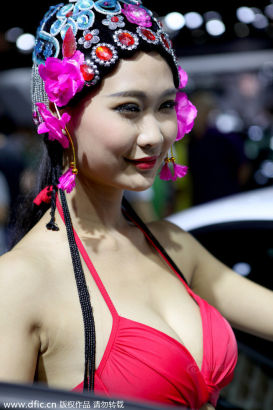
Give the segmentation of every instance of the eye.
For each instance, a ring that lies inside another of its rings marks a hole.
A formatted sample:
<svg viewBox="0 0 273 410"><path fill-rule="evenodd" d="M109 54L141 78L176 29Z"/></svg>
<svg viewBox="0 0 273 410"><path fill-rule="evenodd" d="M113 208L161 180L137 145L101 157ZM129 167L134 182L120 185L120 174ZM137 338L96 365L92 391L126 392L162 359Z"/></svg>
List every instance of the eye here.
<svg viewBox="0 0 273 410"><path fill-rule="evenodd" d="M169 100L167 101L162 104L161 104L160 108L161 110L163 109L167 109L171 110L175 108L177 106L177 102L174 100Z"/></svg>
<svg viewBox="0 0 273 410"><path fill-rule="evenodd" d="M115 110L120 112L127 113L131 113L140 112L140 108L137 104L133 103L125 103L116 107Z"/></svg>

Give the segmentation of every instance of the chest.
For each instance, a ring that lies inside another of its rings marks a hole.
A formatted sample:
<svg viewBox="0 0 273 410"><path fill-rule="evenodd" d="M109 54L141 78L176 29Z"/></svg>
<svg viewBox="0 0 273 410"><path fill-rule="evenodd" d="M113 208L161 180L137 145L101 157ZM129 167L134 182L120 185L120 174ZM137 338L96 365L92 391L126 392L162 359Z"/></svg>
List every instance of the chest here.
<svg viewBox="0 0 273 410"><path fill-rule="evenodd" d="M107 258L93 254L92 259L94 269L92 273L82 258L82 264L93 310L96 332L96 368L98 368L107 347L111 333L115 314L159 330L185 346L196 361L197 365L201 368L203 353L203 342L202 323L199 307L189 294L181 281L167 266L159 257L148 249L131 249L123 252L107 251ZM84 360L84 332L82 315L72 266L69 262L62 264L62 269L51 292L49 305L46 310L46 324L43 336L47 347L44 353L40 357L38 369L39 380L45 379L53 386L71 389L81 382L83 378Z"/></svg>

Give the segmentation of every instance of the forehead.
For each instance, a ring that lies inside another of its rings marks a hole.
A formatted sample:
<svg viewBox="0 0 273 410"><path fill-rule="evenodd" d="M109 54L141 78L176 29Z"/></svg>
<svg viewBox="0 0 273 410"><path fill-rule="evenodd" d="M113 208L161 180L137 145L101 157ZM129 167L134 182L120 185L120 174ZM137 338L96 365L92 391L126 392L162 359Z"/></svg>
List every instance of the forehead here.
<svg viewBox="0 0 273 410"><path fill-rule="evenodd" d="M155 52L138 52L133 58L120 60L116 70L110 75L105 78L102 88L102 93L112 93L129 89L141 89L145 91L152 89L160 92L174 87L174 81L172 71L168 64L162 56Z"/></svg>

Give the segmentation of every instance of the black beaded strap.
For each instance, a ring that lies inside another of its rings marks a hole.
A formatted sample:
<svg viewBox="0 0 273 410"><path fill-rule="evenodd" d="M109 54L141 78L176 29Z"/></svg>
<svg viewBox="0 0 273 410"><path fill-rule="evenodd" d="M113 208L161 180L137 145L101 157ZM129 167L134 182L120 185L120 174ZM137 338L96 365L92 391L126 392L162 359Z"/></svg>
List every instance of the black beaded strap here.
<svg viewBox="0 0 273 410"><path fill-rule="evenodd" d="M60 189L60 193L63 211L69 244L73 267L80 301L83 316L85 339L85 359L84 382L84 389L90 391L94 391L95 361L96 346L95 325L92 307L90 301L90 297L86 283L81 261L78 248L74 237L73 228L67 203L65 193Z"/></svg>
<svg viewBox="0 0 273 410"><path fill-rule="evenodd" d="M126 218L126 216L138 225L147 235L150 239L153 244L159 249L161 253L166 259L173 268L180 276L186 283L189 287L189 285L185 277L181 271L159 242L152 233L146 225L142 220L137 214L132 207L125 197L124 196L122 201L123 211Z"/></svg>

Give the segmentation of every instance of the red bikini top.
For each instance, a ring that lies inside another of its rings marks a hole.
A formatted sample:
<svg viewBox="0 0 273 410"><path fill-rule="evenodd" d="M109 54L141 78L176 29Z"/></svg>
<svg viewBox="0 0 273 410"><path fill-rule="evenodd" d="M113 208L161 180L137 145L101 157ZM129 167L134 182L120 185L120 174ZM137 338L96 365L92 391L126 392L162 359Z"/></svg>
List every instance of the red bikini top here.
<svg viewBox="0 0 273 410"><path fill-rule="evenodd" d="M193 409L198 409L208 402L215 406L221 389L231 382L236 364L238 351L235 337L231 327L225 318L212 306L192 291L176 271L172 268L189 294L198 304L202 321L203 335L203 356L201 370L186 347L170 336L152 327L121 316L117 312L101 280L84 247L76 232L74 231L77 246L111 313L113 320L111 334L101 361L95 372L94 392L108 396L126 399L189 407ZM77 391L83 391L83 381L72 390ZM57 206L63 220L63 213L58 199ZM154 243L155 248L165 260L164 256Z"/></svg>

